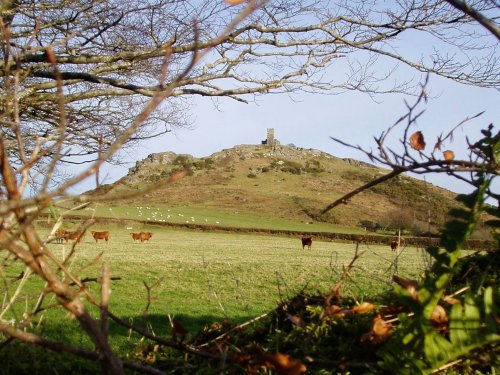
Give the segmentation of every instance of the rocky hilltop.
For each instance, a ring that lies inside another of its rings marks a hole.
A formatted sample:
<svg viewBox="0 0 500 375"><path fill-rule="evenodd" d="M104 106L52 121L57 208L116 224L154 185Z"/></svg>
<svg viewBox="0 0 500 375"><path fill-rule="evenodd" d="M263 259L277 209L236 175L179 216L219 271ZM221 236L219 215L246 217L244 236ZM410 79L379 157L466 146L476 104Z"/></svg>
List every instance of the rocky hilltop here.
<svg viewBox="0 0 500 375"><path fill-rule="evenodd" d="M152 154L131 168L126 176L112 186L111 190L138 190L148 184L159 182L161 187L148 195L148 201L195 207L207 207L234 212L245 212L271 217L279 217L310 222L322 221L351 226L357 225L391 227L398 221L404 226L420 231L436 230L444 223L448 209L455 205L453 193L416 179L403 176L377 186L353 198L348 204L336 208L327 215L319 215L320 211L335 199L383 174L388 171L367 163L348 158L342 159L319 150L274 144L276 145L241 145L220 151L204 158L196 158L191 155L166 152ZM172 174L181 170L189 170L188 176L173 184L161 185Z"/></svg>
<svg viewBox="0 0 500 375"><path fill-rule="evenodd" d="M289 160L304 161L317 158L321 158L342 161L352 166L362 167L377 168L375 166L361 161L350 158L338 158L320 150L278 145L271 148L265 145L260 146L252 145L239 145L229 149L224 149L207 157L201 158L196 158L189 154L177 154L170 151L150 154L144 159L136 162L136 165L130 169L124 181L129 182L135 182L139 181L143 178L145 173L149 175L153 171L158 169L163 170L171 170L170 166L178 165L180 160L186 164L190 164L191 168L196 169L199 163L205 160L211 160L218 164L225 164L233 162L235 160L248 160L265 158L269 159L276 158L281 158Z"/></svg>

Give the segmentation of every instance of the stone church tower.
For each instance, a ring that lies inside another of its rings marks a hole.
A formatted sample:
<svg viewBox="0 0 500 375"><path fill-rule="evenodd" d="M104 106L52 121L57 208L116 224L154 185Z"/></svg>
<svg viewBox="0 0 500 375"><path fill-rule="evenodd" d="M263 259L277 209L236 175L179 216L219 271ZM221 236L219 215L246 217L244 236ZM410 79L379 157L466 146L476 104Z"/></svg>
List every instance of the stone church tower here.
<svg viewBox="0 0 500 375"><path fill-rule="evenodd" d="M268 145L272 147L273 149L277 144L278 146L279 142L275 137L274 132L274 128L268 128L267 131L267 138L261 142L264 145Z"/></svg>
<svg viewBox="0 0 500 375"><path fill-rule="evenodd" d="M275 145L274 128L268 128L267 131L267 144L273 146Z"/></svg>

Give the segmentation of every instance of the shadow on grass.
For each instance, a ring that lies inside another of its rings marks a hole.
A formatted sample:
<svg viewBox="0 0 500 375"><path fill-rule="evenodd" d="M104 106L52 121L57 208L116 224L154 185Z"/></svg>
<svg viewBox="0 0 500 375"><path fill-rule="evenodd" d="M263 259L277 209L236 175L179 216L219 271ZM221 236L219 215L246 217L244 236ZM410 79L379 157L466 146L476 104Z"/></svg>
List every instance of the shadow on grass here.
<svg viewBox="0 0 500 375"><path fill-rule="evenodd" d="M66 353L58 353L33 344L27 344L17 341L13 341L0 347L0 374L93 374L102 372L98 363L82 359L72 354ZM49 340L55 341L91 351L95 350L95 346L79 326L77 321L64 319L56 323L52 321L45 321L38 329L33 332ZM151 341L144 339L142 335L118 324L110 319L109 330L109 340L117 356L128 361L139 361L144 359L141 355L144 349ZM121 316L120 318L136 327L168 340L172 340L172 331L169 316L163 315L151 314L146 316ZM205 327L220 321L219 317L209 316L196 317L178 314L174 318L177 323L186 330L185 335L177 334L176 339L188 343ZM237 324L246 320L244 317L233 323Z"/></svg>
<svg viewBox="0 0 500 375"><path fill-rule="evenodd" d="M142 315L119 317L123 320L136 327L162 337L167 338L172 338L171 320L167 315L149 314L146 316L140 316ZM220 316L207 315L194 317L186 314L177 314L171 317L178 325L187 331L186 336L187 339L191 338L199 332L205 327L217 322L221 322ZM124 337L130 335L130 330L111 320L109 330L111 336L119 336ZM232 323L237 324L252 319L252 315L247 317L242 317L236 320L231 320Z"/></svg>

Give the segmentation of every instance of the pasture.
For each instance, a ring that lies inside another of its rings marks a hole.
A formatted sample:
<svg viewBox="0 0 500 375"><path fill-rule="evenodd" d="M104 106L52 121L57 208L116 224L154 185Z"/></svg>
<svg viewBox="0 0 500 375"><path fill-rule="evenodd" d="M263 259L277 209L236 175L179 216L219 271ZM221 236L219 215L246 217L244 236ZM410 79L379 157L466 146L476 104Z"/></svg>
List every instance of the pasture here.
<svg viewBox="0 0 500 375"><path fill-rule="evenodd" d="M92 227L92 230L110 230L109 244L101 240L97 245L89 232L85 235L69 265L69 270L83 277L100 277L103 261L109 265L113 277L121 277L121 280L113 281L110 308L117 315L128 321L146 325L143 313L148 303L145 283L151 288L151 304L148 309L148 327L160 335L169 335L168 316L178 318L192 335L209 323L226 319L237 322L243 322L273 309L281 300L291 297L301 290L325 293L336 283L343 266L350 262L355 252L355 244L313 241L311 250L303 250L300 238L291 238L243 234L211 233L136 226L132 230L115 226ZM394 264L395 255L388 246L373 246L364 244L358 248L363 252L343 290L344 295L353 295L360 301L392 288L391 278L395 271ZM68 329L76 323L61 310L49 310L37 316L39 320L43 315L47 332L54 330L56 336L64 335L78 342L87 340L75 334L75 329ZM418 278L425 269L425 260L421 251L414 248L406 248L399 259L397 274L403 277ZM111 340L122 350L129 350L134 340L130 340L130 332L118 327L111 328ZM21 302L13 308L13 317L20 317L26 304L36 302L32 292L41 284L28 282ZM144 230L154 232L149 243L135 243L129 233ZM50 250L60 259L69 252L72 241L67 244L50 244ZM23 269L17 262L5 268L6 278L16 275ZM86 285L98 301L100 284L91 282ZM98 310L91 308L92 314L98 318ZM59 327L51 326L54 321L61 323ZM55 302L47 298L46 305Z"/></svg>
<svg viewBox="0 0 500 375"><path fill-rule="evenodd" d="M362 234L366 233L362 228L341 226L328 223L314 222L310 219L306 221L290 220L282 218L248 213L235 210L223 209L192 205L188 206L179 206L156 203L147 205L110 203L102 204L98 203L73 213L83 216L107 217L115 219L128 219L162 223L201 224L206 225L269 229L302 231L307 232L329 232Z"/></svg>

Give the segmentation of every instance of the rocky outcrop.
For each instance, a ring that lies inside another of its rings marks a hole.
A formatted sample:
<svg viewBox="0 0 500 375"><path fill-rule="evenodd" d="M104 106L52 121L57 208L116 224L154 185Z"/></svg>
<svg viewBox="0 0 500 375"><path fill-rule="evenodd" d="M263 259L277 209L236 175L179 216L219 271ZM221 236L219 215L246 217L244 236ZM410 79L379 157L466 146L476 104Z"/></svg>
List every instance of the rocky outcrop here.
<svg viewBox="0 0 500 375"><path fill-rule="evenodd" d="M171 151L151 154L141 161L136 162L135 166L129 169L127 176L125 178L126 182L137 182L148 176L162 174L162 178L174 167L190 165L191 167L198 162L209 159L220 167L226 167L239 160L250 160L256 158L266 158L272 161L283 159L300 162L318 158L333 159L337 158L325 152L314 149L308 149L287 145L237 145L237 146L217 152L205 158L196 158L188 154L177 154ZM342 159L347 163L358 166L361 165L371 166L370 164L351 159Z"/></svg>
<svg viewBox="0 0 500 375"><path fill-rule="evenodd" d="M237 157L241 160L247 160L255 157L276 158L283 157L291 159L304 160L317 157L321 157L335 159L335 157L325 152L314 149L307 149L293 146L277 145L273 147L266 145L239 145L232 148L223 150L210 155L210 157L217 161L228 157L229 156Z"/></svg>
<svg viewBox="0 0 500 375"><path fill-rule="evenodd" d="M349 165L358 166L372 167L375 168L375 166L368 163L350 158L343 158L342 160L349 164Z"/></svg>
<svg viewBox="0 0 500 375"><path fill-rule="evenodd" d="M127 176L131 176L136 174L142 169L148 169L155 166L168 165L172 164L181 157L187 160L194 160L195 158L188 154L177 154L173 152L162 152L160 153L154 153L149 155L144 159L140 161L137 161L135 166L129 169Z"/></svg>

